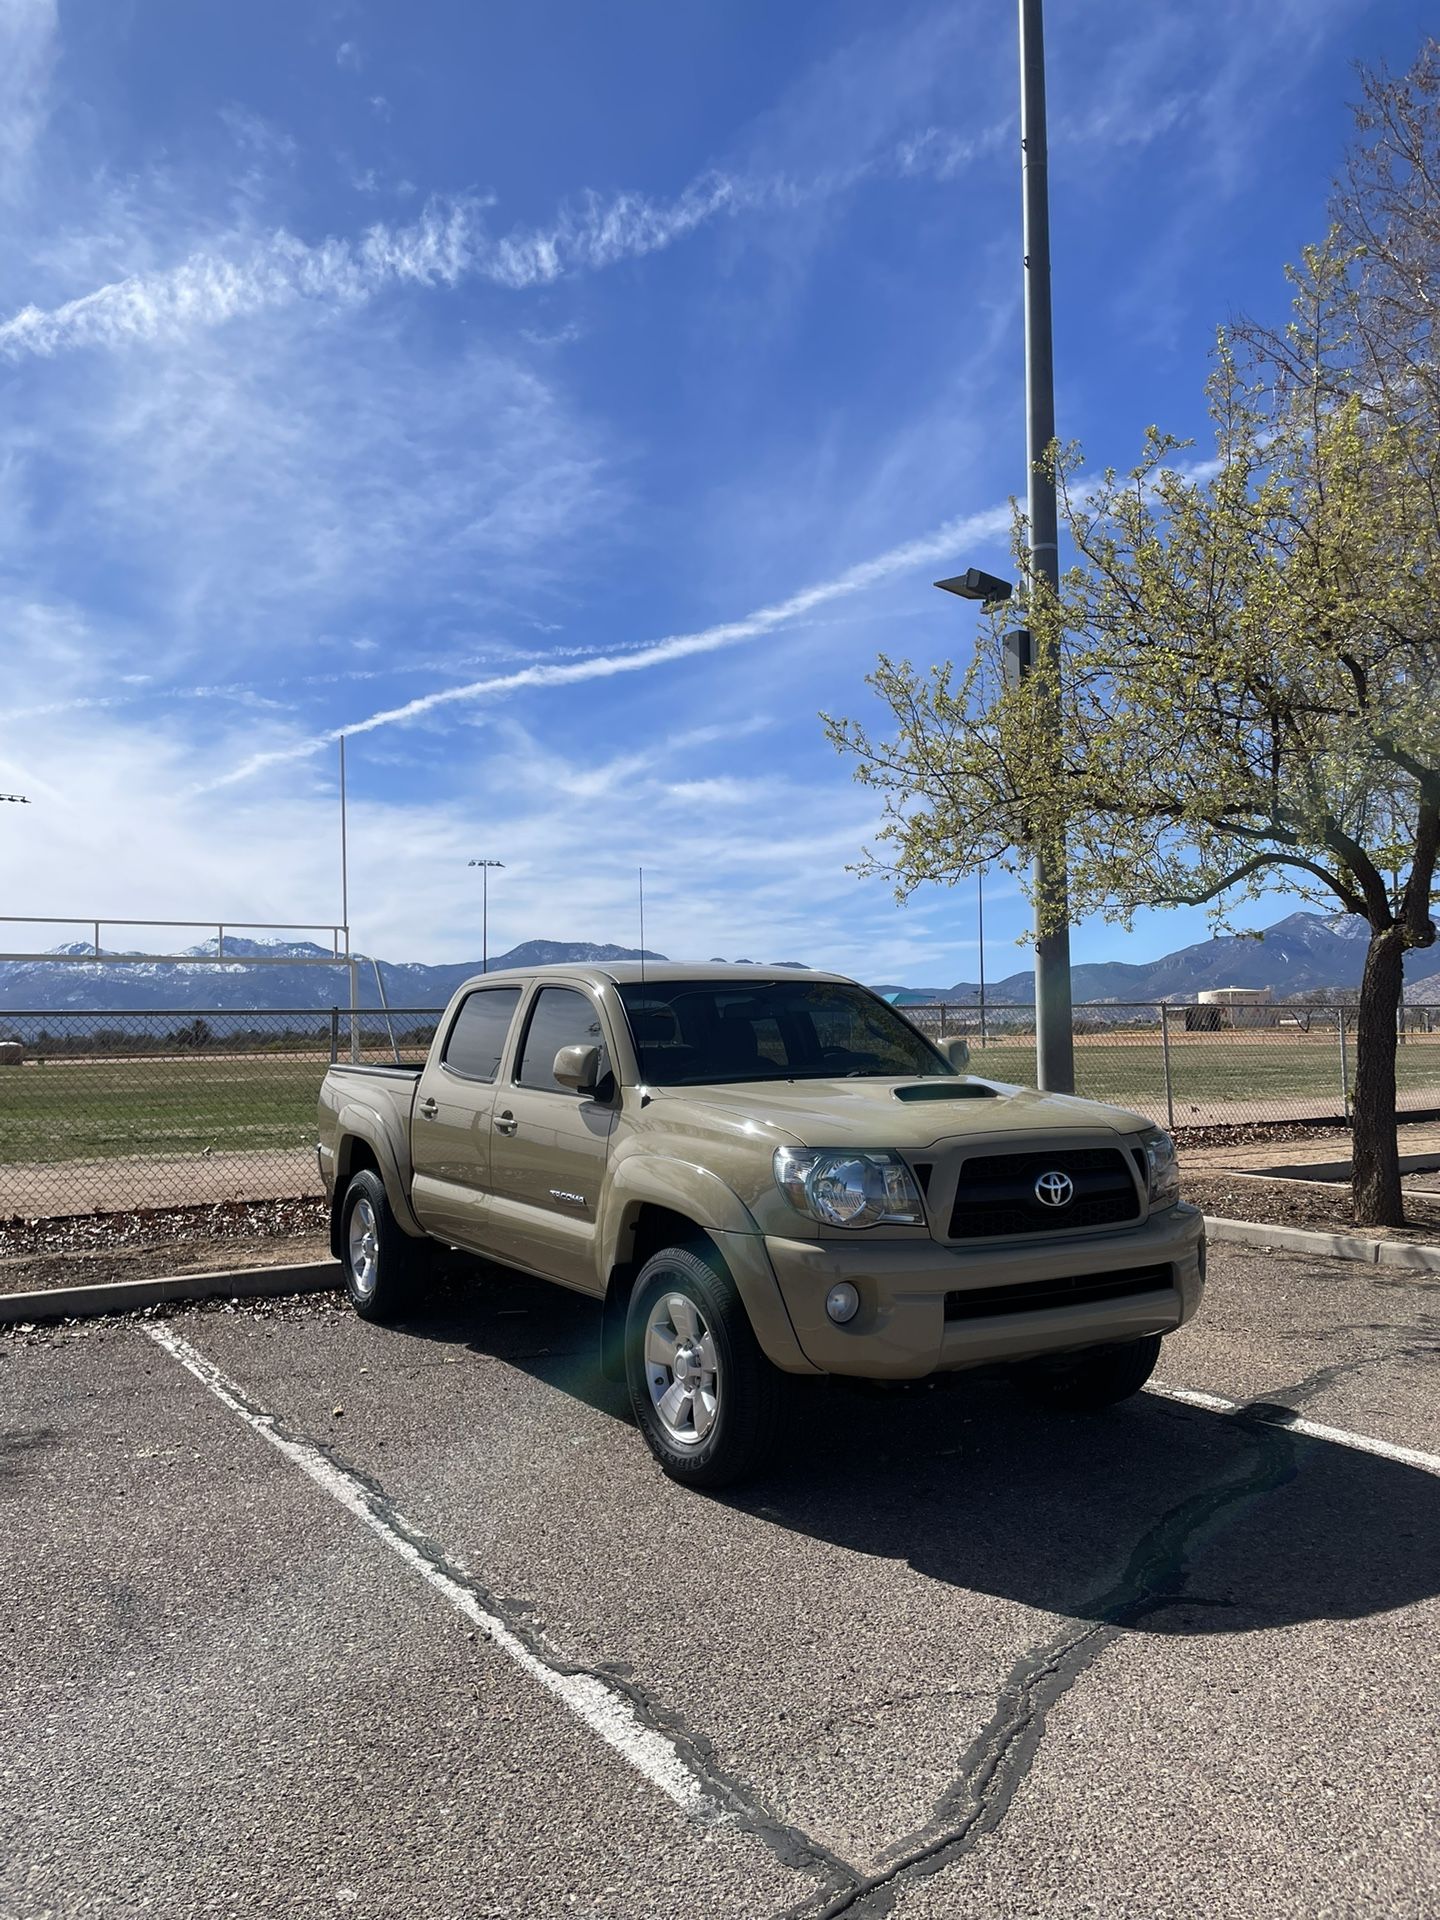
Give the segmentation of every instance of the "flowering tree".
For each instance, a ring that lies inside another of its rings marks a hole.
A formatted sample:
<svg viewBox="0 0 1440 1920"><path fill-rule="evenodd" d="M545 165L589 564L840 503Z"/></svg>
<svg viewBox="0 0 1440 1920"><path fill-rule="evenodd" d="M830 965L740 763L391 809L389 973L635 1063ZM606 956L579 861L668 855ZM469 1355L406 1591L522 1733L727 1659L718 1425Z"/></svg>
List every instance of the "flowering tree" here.
<svg viewBox="0 0 1440 1920"><path fill-rule="evenodd" d="M866 867L892 875L902 895L927 880L953 881L992 860L1025 874L1024 855L1043 842L1068 854L1072 911L1128 922L1138 907L1205 904L1215 917L1277 885L1362 919L1369 935L1356 1021L1353 1201L1362 1224L1403 1221L1396 1137L1395 1041L1406 951L1431 945L1440 826L1440 89L1440 46L1432 43L1404 79L1370 75L1331 236L1293 268L1293 317L1280 332L1249 325L1221 333L1209 389L1215 456L1187 468L1181 444L1153 428L1133 469L1082 483L1077 449L1051 449L1074 560L1055 595L1029 569L1023 522L1015 545L1031 628L1054 636L1059 670L1006 684L995 621L968 670L882 658L870 682L895 717L889 739L827 715L829 737L885 797L885 822Z"/></svg>

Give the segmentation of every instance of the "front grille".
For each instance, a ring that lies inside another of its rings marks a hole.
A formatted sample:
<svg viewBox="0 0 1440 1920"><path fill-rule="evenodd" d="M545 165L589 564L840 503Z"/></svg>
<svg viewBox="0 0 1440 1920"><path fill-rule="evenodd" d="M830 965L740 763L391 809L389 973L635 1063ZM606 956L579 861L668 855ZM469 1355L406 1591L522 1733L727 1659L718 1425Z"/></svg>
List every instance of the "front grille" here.
<svg viewBox="0 0 1440 1920"><path fill-rule="evenodd" d="M945 1294L944 1318L953 1321L1123 1299L1173 1287L1173 1268L1167 1263L1069 1278L950 1291Z"/></svg>
<svg viewBox="0 0 1440 1920"><path fill-rule="evenodd" d="M1123 1153L1117 1148L1083 1148L972 1157L962 1164L949 1229L951 1239L965 1239L1052 1232L1071 1232L1132 1221L1141 1215L1140 1192ZM1035 1181L1050 1171L1066 1174L1074 1184L1073 1198L1061 1208L1043 1205L1035 1195Z"/></svg>

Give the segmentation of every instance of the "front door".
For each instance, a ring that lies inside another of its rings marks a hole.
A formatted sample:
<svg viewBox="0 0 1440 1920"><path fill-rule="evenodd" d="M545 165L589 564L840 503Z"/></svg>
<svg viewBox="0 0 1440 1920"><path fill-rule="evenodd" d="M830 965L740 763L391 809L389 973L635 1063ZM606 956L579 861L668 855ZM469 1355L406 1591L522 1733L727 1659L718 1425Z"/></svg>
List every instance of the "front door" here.
<svg viewBox="0 0 1440 1920"><path fill-rule="evenodd" d="M604 1286L596 1271L594 1246L598 1208L610 1135L616 1116L610 1075L605 1073L596 1099L559 1086L552 1073L556 1052L572 1044L601 1045L606 1062L613 1058L599 1006L590 994L577 988L546 985L535 991L526 1009L522 1038L508 1084L497 1087L493 1105L489 1206L486 1219L486 1248L496 1256L592 1293Z"/></svg>
<svg viewBox="0 0 1440 1920"><path fill-rule="evenodd" d="M485 1251L483 1229L493 1136L491 1126L497 1078L505 1052L507 1036L521 998L520 986L478 987L461 1002L442 1044L433 1048L418 1085L411 1122L414 1211L427 1232L443 1242Z"/></svg>

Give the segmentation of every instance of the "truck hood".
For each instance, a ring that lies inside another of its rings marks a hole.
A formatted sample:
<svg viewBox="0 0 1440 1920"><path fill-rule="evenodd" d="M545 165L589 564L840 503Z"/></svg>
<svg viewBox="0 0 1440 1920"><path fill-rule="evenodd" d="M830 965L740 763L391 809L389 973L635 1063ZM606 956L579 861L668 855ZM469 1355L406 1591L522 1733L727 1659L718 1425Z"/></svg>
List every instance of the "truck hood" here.
<svg viewBox="0 0 1440 1920"><path fill-rule="evenodd" d="M682 1130L693 1127L771 1138L777 1144L915 1149L958 1138L1102 1128L1124 1135L1150 1125L1142 1116L1098 1102L964 1076L959 1081L846 1078L649 1089L655 1120ZM947 1097L915 1097L914 1089L954 1088Z"/></svg>

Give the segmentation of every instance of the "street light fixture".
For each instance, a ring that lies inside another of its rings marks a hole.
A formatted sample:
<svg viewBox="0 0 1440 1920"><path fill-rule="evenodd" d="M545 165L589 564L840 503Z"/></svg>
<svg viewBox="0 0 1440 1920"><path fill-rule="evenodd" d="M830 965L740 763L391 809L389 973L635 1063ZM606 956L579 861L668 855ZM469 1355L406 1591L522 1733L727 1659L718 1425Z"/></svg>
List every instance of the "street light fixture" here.
<svg viewBox="0 0 1440 1920"><path fill-rule="evenodd" d="M504 863L495 860L483 859L470 859L467 864L471 868L479 868L482 873L482 973L488 973L488 870L493 869L503 869Z"/></svg>
<svg viewBox="0 0 1440 1920"><path fill-rule="evenodd" d="M972 566L962 574L934 582L936 587L966 599L980 602L986 607L1005 603L1011 598L1013 591L1012 583Z"/></svg>
<svg viewBox="0 0 1440 1920"><path fill-rule="evenodd" d="M16 794L7 793L5 794L0 794L0 802L6 802L20 804L31 804L27 796Z"/></svg>

